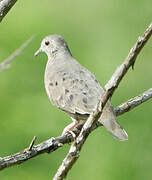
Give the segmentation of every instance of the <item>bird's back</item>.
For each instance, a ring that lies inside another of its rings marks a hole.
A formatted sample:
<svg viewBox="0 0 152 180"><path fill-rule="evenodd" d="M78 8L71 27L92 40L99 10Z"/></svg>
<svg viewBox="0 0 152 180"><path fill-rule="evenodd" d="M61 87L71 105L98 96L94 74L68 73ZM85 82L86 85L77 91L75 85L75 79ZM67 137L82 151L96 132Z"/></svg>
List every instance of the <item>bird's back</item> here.
<svg viewBox="0 0 152 180"><path fill-rule="evenodd" d="M56 61L52 62L48 61L46 68L45 75L45 85L47 93L51 100L53 104L66 111L68 111L71 113L75 113L75 112L83 114L90 114L94 109L104 91L103 90L99 83L96 79L95 76L86 69L79 64L76 60L72 58L67 56L66 60L63 61L61 57L61 59L56 59Z"/></svg>

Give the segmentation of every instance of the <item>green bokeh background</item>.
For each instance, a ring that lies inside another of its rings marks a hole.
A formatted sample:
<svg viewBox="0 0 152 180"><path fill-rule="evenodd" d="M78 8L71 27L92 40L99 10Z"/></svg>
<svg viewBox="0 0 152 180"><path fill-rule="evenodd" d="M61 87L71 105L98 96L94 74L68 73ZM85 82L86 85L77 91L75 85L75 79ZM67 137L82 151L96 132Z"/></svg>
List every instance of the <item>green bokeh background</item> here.
<svg viewBox="0 0 152 180"><path fill-rule="evenodd" d="M6 58L33 34L38 35L12 63L9 69L0 73L0 156L2 157L19 151L27 147L35 134L38 138L37 143L38 143L51 137L60 135L64 127L71 122L70 118L65 114L50 104L45 92L43 78L47 57L43 54L36 58L33 55L38 48L43 37L50 34L60 34L65 38L69 45L73 55L79 62L95 74L100 83L104 86L118 65L122 63L128 52L137 39L151 22L152 18L152 0L133 0L135 1L111 0L107 1L103 0L45 0L43 1L19 0L0 25L0 57L1 61ZM78 161L68 175L67 180L81 180L85 179L90 180L94 179L111 180L135 180L152 179L152 118L152 102L148 101L130 112L119 117L121 125L125 128L129 135L129 140L126 142L120 142L116 140L103 128L99 128L91 134L83 148ZM152 38L144 48L140 54L135 65L135 71L130 70L123 80L112 98L112 102L115 107L126 100L139 94L151 87L152 71ZM49 155L45 154L32 159L20 165L6 169L0 173L0 180L34 180L51 179L68 151L70 145L65 145L64 147Z"/></svg>

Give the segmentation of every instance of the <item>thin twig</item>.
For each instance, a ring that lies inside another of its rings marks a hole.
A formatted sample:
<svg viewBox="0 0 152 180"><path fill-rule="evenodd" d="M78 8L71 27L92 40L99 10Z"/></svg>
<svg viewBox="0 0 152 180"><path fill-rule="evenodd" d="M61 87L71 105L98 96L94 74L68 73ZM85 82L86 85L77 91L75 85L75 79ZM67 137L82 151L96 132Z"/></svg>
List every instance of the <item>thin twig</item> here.
<svg viewBox="0 0 152 180"><path fill-rule="evenodd" d="M1 0L0 3L0 23L2 21L5 16L14 5L17 1L18 0Z"/></svg>
<svg viewBox="0 0 152 180"><path fill-rule="evenodd" d="M37 138L37 136L34 136L29 146L28 150L31 151Z"/></svg>
<svg viewBox="0 0 152 180"><path fill-rule="evenodd" d="M65 158L61 164L54 177L53 180L61 180L65 178L69 171L75 163L79 157L79 154L84 143L88 137L91 132L91 129L94 123L97 122L97 121L101 115L104 106L108 100L113 94L115 90L118 86L120 82L131 66L133 67L135 63L136 58L143 47L152 34L152 23L147 29L143 35L144 36L139 37L136 43L130 51L127 57L121 66L119 66L110 79L106 86L106 90L103 95L101 101L97 106L95 111L91 114L86 122L83 127L79 135L76 139L76 141L72 144L68 153Z"/></svg>
<svg viewBox="0 0 152 180"><path fill-rule="evenodd" d="M152 98L152 88L150 88L150 89L144 92L144 93L137 96L133 98L122 104L116 108L115 107L115 112L117 116L124 114L124 113L129 111L136 107L137 106L151 98Z"/></svg>
<svg viewBox="0 0 152 180"><path fill-rule="evenodd" d="M25 42L15 51L11 54L11 56L6 59L2 62L0 64L0 72L5 70L6 69L10 67L10 63L14 60L15 57L21 54L21 53L24 49L24 48L28 46L31 41L36 37L34 35L31 37Z"/></svg>
<svg viewBox="0 0 152 180"><path fill-rule="evenodd" d="M32 147L31 151L29 151L29 147L25 149L20 152L11 155L6 157L0 158L0 170L2 170L11 166L14 166L18 164L23 163L28 160L37 156L44 153L51 153L61 147L61 143L63 145L71 142L74 141L73 137L69 132L69 134L62 136L61 136L54 138L49 139L39 144ZM118 116L127 112L128 112L134 108L134 107L138 106L143 103L152 98L152 88L147 91L146 91L142 94L136 97L131 99L119 106L115 108L115 112L117 116ZM77 137L82 127L82 125L80 125L74 130L73 131L76 135ZM98 122L92 127L92 131L93 130L103 125ZM139 99L140 96L140 101ZM129 107L131 108L128 108Z"/></svg>

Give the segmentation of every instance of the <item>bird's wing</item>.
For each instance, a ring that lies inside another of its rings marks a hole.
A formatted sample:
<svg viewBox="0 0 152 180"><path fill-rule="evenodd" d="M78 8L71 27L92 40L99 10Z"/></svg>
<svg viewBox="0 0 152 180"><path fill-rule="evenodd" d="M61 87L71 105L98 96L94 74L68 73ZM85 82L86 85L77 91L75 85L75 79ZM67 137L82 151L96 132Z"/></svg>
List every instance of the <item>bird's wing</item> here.
<svg viewBox="0 0 152 180"><path fill-rule="evenodd" d="M54 89L48 90L48 93L53 92L52 101L53 104L57 106L61 109L65 111L70 113L89 114L93 111L101 96L103 92L103 90L93 74L92 74L86 69L77 63L76 64L68 66L68 64L62 69L58 70L56 74L56 77L53 77L55 86Z"/></svg>

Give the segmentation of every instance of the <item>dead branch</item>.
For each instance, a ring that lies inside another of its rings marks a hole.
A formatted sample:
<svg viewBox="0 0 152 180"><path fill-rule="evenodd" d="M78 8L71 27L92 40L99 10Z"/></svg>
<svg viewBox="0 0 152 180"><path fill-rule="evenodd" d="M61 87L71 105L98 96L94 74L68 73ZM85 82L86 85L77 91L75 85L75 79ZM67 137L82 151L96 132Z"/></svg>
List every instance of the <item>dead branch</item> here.
<svg viewBox="0 0 152 180"><path fill-rule="evenodd" d="M1 0L0 3L0 23L2 21L5 16L14 5L17 1L18 0Z"/></svg>
<svg viewBox="0 0 152 180"><path fill-rule="evenodd" d="M150 89L144 92L144 93L137 96L127 101L116 108L115 107L115 112L117 116L124 114L124 113L129 111L136 107L142 103L147 101L148 99L152 98L152 88L150 88Z"/></svg>
<svg viewBox="0 0 152 180"><path fill-rule="evenodd" d="M50 152L49 153L53 152L63 145L71 142L74 141L73 137L69 132L69 134L62 136L57 137L55 138L51 138L37 145L32 145L32 148L28 148L33 144L33 141L35 141L35 138L33 138L32 142L31 142L29 147L17 153L6 157L0 158L0 170L2 170L11 166L12 166L23 163L29 159L33 158L41 154ZM152 98L152 88L147 91L146 91L142 94L127 101L119 106L115 108L115 112L117 116L121 115L132 110L134 108L145 102L151 98ZM77 137L82 128L83 124L74 129L73 131L76 135ZM92 127L92 130L96 129L98 127L103 125L98 122Z"/></svg>
<svg viewBox="0 0 152 180"><path fill-rule="evenodd" d="M34 36L31 37L19 47L16 51L12 53L13 54L2 62L0 64L0 72L5 70L10 67L10 63L13 61L16 56L19 56L24 49L24 48L28 46L31 41L36 37Z"/></svg>
<svg viewBox="0 0 152 180"><path fill-rule="evenodd" d="M131 66L134 67L135 61L139 53L146 43L152 34L152 24L150 24L150 25L147 29L143 35L144 36L139 37L137 41L133 47L130 51L128 55L122 65L120 65L114 73L109 81L106 85L106 90L104 93L100 102L97 106L95 111L90 115L88 119L85 123L79 135L71 146L69 151L65 158L61 164L54 177L53 180L61 180L65 178L69 171L75 163L79 157L79 154L83 145L91 132L91 129L94 123L98 120L102 113L104 106L108 100L113 94L115 90L118 86L120 82Z"/></svg>
<svg viewBox="0 0 152 180"><path fill-rule="evenodd" d="M60 137L52 138L41 143L35 146L34 147L35 140L36 142L36 137L34 137L29 146L29 147L20 152L6 157L0 158L0 170L18 164L22 163L29 159L34 157L40 154L48 152L50 153L56 150L64 144L74 141L74 142L71 146L69 151L65 158L61 164L54 177L53 180L61 180L65 178L69 171L75 163L79 157L79 154L83 145L91 132L98 127L103 125L98 122L98 120L102 113L104 107L109 98L113 95L115 90L118 86L120 82L127 72L130 67L134 68L135 61L138 55L152 34L152 25L151 23L143 35L143 36L139 37L136 43L130 51L123 64L119 66L105 87L106 90L103 95L101 100L97 106L95 110L89 117L85 124L80 126L73 130L77 137L75 141L70 133ZM151 98L152 98L152 87L149 90L138 96L127 101L116 108L115 107L115 112L117 116L121 115L131 110ZM8 68L15 57L19 55L28 44L32 41L34 37L33 36L28 40L8 58L3 61L0 65L0 72ZM5 16L18 0L0 0L0 23Z"/></svg>

